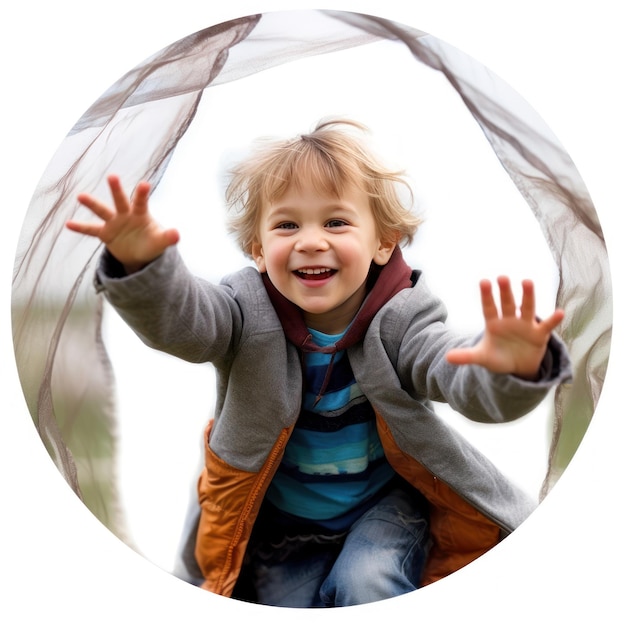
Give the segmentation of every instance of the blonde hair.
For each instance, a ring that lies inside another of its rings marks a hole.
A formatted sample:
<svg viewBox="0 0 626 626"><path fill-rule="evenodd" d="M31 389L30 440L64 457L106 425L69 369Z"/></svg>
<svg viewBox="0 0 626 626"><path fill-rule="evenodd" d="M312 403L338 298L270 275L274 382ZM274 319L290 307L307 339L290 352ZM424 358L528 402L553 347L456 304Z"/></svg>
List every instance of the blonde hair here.
<svg viewBox="0 0 626 626"><path fill-rule="evenodd" d="M226 191L226 201L232 213L229 226L244 253L250 257L252 245L258 238L259 217L265 205L281 198L291 185L298 185L300 181L309 181L322 191L340 197L346 186L357 185L370 196L370 205L378 230L378 234L383 241L410 244L421 221L400 199L399 186L403 186L408 192L411 205L413 201L412 191L404 177L404 172L391 170L383 165L351 130L367 131L366 127L354 121L343 119L329 119L318 123L313 132L287 140L266 140L261 143L251 157L241 162L230 171L231 178Z"/></svg>

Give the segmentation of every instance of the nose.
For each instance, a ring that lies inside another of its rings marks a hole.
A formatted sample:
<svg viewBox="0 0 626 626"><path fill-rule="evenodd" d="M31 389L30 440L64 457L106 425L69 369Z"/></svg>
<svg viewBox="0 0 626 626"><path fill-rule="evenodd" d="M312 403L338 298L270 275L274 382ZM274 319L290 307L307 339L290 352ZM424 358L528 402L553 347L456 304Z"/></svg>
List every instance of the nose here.
<svg viewBox="0 0 626 626"><path fill-rule="evenodd" d="M327 234L323 228L312 226L302 226L299 231L295 245L295 250L299 252L314 252L327 250L329 246L327 238Z"/></svg>

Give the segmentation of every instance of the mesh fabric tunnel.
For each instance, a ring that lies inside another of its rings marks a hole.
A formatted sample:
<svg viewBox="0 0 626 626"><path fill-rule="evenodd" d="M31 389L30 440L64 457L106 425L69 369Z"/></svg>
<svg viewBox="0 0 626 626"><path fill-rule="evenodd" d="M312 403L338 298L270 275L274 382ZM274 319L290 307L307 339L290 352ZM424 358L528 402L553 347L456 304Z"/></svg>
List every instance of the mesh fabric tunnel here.
<svg viewBox="0 0 626 626"><path fill-rule="evenodd" d="M408 51L415 60L444 76L452 94L460 97L540 225L560 274L556 305L568 311L560 332L570 351L574 365L575 384L559 388L555 395L550 455L543 493L547 493L572 457L592 417L600 394L609 356L612 315L608 259L603 236L593 204L571 159L545 124L521 98L492 73L450 45L412 27L365 15L331 11L288 11L249 16L202 30L168 46L120 78L85 112L62 143L42 177L26 213L16 256L12 299L14 340L18 369L30 413L47 450L69 484L100 520L119 536L124 536L124 520L119 504L115 461L118 418L111 394L114 378L101 335L103 301L94 292L91 279L100 250L99 243L67 233L64 223L80 210L75 196L84 189L104 197L108 172L123 172L130 180L148 179L156 189L182 136L194 131L194 116L212 87L239 80L277 65L388 40ZM411 134L411 119L405 119L406 132Z"/></svg>

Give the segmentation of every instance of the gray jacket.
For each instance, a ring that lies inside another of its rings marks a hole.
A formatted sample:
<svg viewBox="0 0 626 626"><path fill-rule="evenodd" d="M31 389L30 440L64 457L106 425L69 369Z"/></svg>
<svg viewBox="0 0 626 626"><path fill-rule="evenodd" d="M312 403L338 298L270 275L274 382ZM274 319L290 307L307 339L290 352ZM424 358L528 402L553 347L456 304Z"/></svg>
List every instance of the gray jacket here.
<svg viewBox="0 0 626 626"><path fill-rule="evenodd" d="M507 534L517 527L532 511L536 503L509 482L491 462L433 411L432 401L444 402L473 421L501 423L515 419L536 408L551 387L571 378L571 363L561 339L551 337L539 382L529 382L510 375L497 375L477 366L453 366L445 360L446 351L477 340L453 333L445 326L446 308L429 290L421 276L413 288L402 290L377 312L363 340L347 350L357 383L385 423L401 454L418 461L435 478L442 481ZM282 431L293 426L300 413L302 383L299 350L288 342L257 270L249 266L225 278L218 286L190 274L174 246L137 274L115 278L114 260L104 254L96 276L97 287L147 345L192 362L213 362L217 373L217 394L215 415L208 444L212 452L228 466L247 472L259 472Z"/></svg>

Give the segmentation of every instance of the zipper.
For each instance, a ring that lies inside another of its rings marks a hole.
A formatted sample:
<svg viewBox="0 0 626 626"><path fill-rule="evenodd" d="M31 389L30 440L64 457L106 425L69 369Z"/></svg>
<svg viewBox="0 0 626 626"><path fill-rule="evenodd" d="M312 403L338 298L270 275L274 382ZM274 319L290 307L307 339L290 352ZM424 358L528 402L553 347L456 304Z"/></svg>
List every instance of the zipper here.
<svg viewBox="0 0 626 626"><path fill-rule="evenodd" d="M233 553L235 546L239 543L244 530L245 523L249 516L259 495L264 489L270 475L274 473L274 468L277 462L282 456L286 443L290 436L294 426L283 429L255 481L241 513L230 544L228 548L225 565L224 565L218 587L221 591L226 574L231 568L233 560Z"/></svg>

